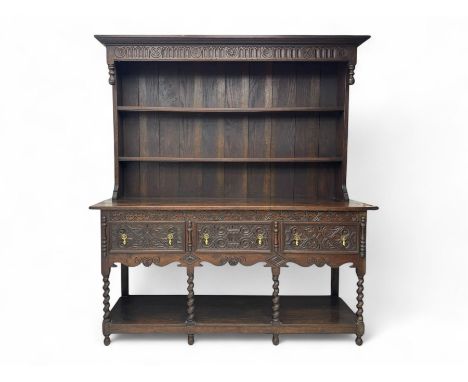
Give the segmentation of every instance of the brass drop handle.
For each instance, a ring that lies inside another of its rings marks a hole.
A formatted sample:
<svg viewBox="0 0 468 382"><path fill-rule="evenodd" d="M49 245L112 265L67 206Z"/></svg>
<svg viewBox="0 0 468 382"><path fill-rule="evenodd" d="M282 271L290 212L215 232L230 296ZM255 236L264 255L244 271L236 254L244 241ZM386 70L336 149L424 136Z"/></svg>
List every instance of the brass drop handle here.
<svg viewBox="0 0 468 382"><path fill-rule="evenodd" d="M124 230L121 230L120 233L120 241L121 241L120 245L122 246L126 246L128 242L128 236Z"/></svg>
<svg viewBox="0 0 468 382"><path fill-rule="evenodd" d="M341 238L341 244L344 246L342 247L346 247L348 244L348 236L346 235L342 235Z"/></svg>
<svg viewBox="0 0 468 382"><path fill-rule="evenodd" d="M258 234L257 237L257 242L259 246L262 246L264 238L264 235L262 234Z"/></svg>
<svg viewBox="0 0 468 382"><path fill-rule="evenodd" d="M293 241L295 246L299 246L300 236L298 233L294 233L293 236Z"/></svg>
<svg viewBox="0 0 468 382"><path fill-rule="evenodd" d="M209 237L210 237L208 233L204 233L206 234L203 234L203 238L204 244L205 245L207 246L209 243Z"/></svg>
<svg viewBox="0 0 468 382"><path fill-rule="evenodd" d="M168 241L168 245L171 246L173 245L174 234L172 233L168 233L167 237Z"/></svg>

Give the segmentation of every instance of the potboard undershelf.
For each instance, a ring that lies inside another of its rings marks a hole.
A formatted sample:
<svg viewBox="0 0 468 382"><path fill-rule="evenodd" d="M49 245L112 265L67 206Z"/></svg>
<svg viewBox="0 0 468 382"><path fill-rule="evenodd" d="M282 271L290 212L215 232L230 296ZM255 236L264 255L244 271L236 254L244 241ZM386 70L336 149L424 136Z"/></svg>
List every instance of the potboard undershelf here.
<svg viewBox="0 0 468 382"><path fill-rule="evenodd" d="M356 329L356 316L341 298L332 296L281 296L281 304L280 325L271 324L271 314L272 302L270 296L204 295L196 295L196 307L194 324L186 325L186 303L187 297L182 295L132 295L120 297L110 314L110 328L112 333L156 333L160 332L185 333L201 333L205 332L234 333L354 333Z"/></svg>

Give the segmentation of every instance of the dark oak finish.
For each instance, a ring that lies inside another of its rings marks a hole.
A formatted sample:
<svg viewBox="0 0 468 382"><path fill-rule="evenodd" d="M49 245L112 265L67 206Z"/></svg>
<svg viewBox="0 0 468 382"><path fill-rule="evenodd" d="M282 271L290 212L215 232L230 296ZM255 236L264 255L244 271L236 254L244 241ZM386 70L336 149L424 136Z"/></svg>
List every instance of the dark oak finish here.
<svg viewBox="0 0 468 382"><path fill-rule="evenodd" d="M378 207L350 200L346 186L349 86L354 84L357 47L370 36L95 36L106 48L113 103L115 178L113 198L89 207L101 211L101 271L103 279L103 324L104 344L109 346L111 333L185 333L190 346L198 333L264 333L272 335L273 344L279 345L279 335L285 333L355 333L357 345L361 345L364 332L363 295L366 258L366 235L367 211ZM195 294L195 272L203 263L251 266L260 262L272 269L272 296L199 296ZM129 291L129 266L166 266L172 262L187 269L187 296L134 296ZM280 296L280 272L290 263L331 268L330 296ZM339 266L349 264L356 269L358 281L356 314L339 298ZM121 296L111 310L109 277L112 266L121 263Z"/></svg>

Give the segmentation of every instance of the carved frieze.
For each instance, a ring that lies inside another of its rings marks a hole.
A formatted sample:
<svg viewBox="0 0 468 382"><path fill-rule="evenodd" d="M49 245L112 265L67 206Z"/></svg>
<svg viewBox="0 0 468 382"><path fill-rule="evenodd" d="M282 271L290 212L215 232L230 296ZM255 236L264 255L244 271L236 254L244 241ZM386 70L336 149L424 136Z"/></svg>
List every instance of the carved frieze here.
<svg viewBox="0 0 468 382"><path fill-rule="evenodd" d="M252 210L238 211L230 210L208 211L170 211L160 210L146 211L124 210L109 211L109 221L114 222L173 221L191 221L195 222L206 221L280 221L317 222L358 223L360 218L360 212L309 211L271 211Z"/></svg>
<svg viewBox="0 0 468 382"><path fill-rule="evenodd" d="M290 252L282 254L287 260L288 263L293 263L305 267L315 266L320 267L327 265L331 267L339 267L345 264L350 264L355 267L358 259L358 257L354 254L346 253L338 254L334 253L329 255L308 253L293 252Z"/></svg>
<svg viewBox="0 0 468 382"><path fill-rule="evenodd" d="M158 265L160 262L160 257L153 256L149 256L145 257L136 256L132 258L133 262L134 267L135 266L141 264L142 264L147 267L148 267L153 264Z"/></svg>
<svg viewBox="0 0 468 382"><path fill-rule="evenodd" d="M152 264L163 266L175 262L182 266L200 266L205 262L217 265L232 264L252 265L261 262L270 267L286 267L290 262L303 266L339 266L347 262L356 263L360 257L355 254L365 255L365 212L301 211L247 210L243 211L227 210L214 211L166 210L115 210L104 212L102 222L102 238L103 256L109 251L108 263L119 262L129 266L143 265L148 266Z"/></svg>
<svg viewBox="0 0 468 382"><path fill-rule="evenodd" d="M184 265L190 265L195 264L200 262L200 258L196 256L191 253L187 253L187 254L183 256L180 260L180 263Z"/></svg>
<svg viewBox="0 0 468 382"><path fill-rule="evenodd" d="M106 215L102 213L101 216L101 257L104 258L107 254L107 217Z"/></svg>
<svg viewBox="0 0 468 382"><path fill-rule="evenodd" d="M360 255L363 259L366 255L366 217L364 214L362 217L361 215L360 222L361 232L359 249Z"/></svg>
<svg viewBox="0 0 468 382"><path fill-rule="evenodd" d="M355 51L355 47L339 46L307 45L218 45L209 44L211 45L121 45L108 47L110 58L114 60L200 60L208 61L215 60L225 60L240 61L244 60L279 61L283 60L320 61L347 61L354 57Z"/></svg>
<svg viewBox="0 0 468 382"><path fill-rule="evenodd" d="M288 259L278 254L274 254L274 255L270 257L267 259L266 260L267 265L271 266L272 267L282 267L287 266Z"/></svg>
<svg viewBox="0 0 468 382"><path fill-rule="evenodd" d="M245 256L221 256L219 259L218 263L215 265L219 265L219 266L227 264L234 266L238 264L247 264L247 260Z"/></svg>

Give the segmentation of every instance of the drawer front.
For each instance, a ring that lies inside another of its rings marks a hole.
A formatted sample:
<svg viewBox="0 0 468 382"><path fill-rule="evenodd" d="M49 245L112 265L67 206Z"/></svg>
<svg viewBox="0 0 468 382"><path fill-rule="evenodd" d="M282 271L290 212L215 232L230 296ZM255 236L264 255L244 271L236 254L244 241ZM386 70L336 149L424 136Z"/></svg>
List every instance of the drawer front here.
<svg viewBox="0 0 468 382"><path fill-rule="evenodd" d="M253 252L270 252L272 246L271 227L271 223L247 222L201 222L196 224L196 234L195 243L197 252L211 252L215 251L224 252L231 250L236 252L240 251Z"/></svg>
<svg viewBox="0 0 468 382"><path fill-rule="evenodd" d="M167 251L174 251L185 252L185 222L165 222L127 223L123 222L121 223L113 223L110 227L110 238L111 236L110 250L144 250Z"/></svg>
<svg viewBox="0 0 468 382"><path fill-rule="evenodd" d="M355 224L341 224L297 223L282 223L282 247L284 252L338 252L349 253L358 252L358 238L359 226Z"/></svg>

